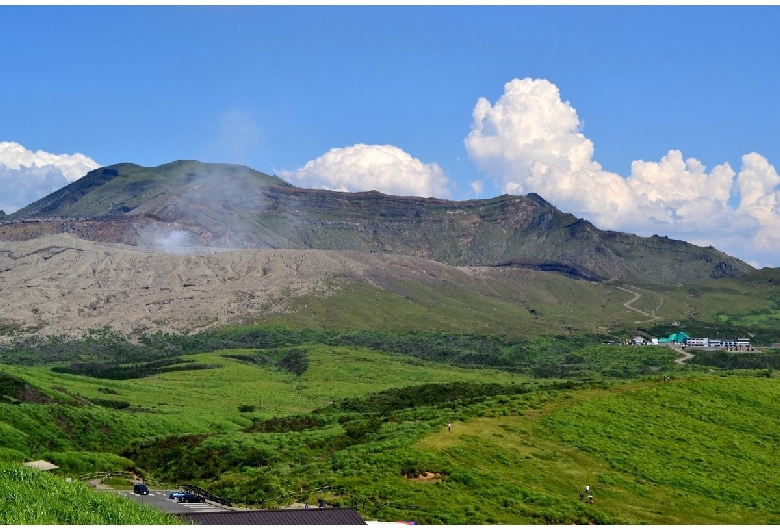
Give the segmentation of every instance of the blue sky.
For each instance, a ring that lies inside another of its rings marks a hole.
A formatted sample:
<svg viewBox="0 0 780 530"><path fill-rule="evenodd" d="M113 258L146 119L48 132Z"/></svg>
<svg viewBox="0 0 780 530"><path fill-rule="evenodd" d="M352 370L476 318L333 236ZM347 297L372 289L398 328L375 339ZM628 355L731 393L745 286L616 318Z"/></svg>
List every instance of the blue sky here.
<svg viewBox="0 0 780 530"><path fill-rule="evenodd" d="M758 266L780 266L780 192L778 127L780 123L778 7L352 7L101 7L1 6L0 11L0 49L4 50L0 91L0 208L8 213L62 186L95 166L126 162L152 166L179 159L239 163L282 177L298 186L466 199L537 192L564 211L587 218L601 228L667 236L718 248Z"/></svg>

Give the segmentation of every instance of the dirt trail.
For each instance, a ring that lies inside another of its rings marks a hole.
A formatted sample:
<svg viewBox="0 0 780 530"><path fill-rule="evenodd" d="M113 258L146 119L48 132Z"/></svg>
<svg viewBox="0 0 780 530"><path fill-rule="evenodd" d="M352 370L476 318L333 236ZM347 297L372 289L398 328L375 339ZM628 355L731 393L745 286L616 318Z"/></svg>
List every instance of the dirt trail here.
<svg viewBox="0 0 780 530"><path fill-rule="evenodd" d="M686 350L685 350L681 348L674 348L677 352L682 354L682 357L679 358L675 360L675 363L682 365L683 364L688 360L694 357L694 355Z"/></svg>
<svg viewBox="0 0 780 530"><path fill-rule="evenodd" d="M633 306L632 304L641 298L642 295L636 292L626 288L615 286L616 288L634 295L632 299L624 303L623 306L630 310L637 312L647 317L647 320L638 320L633 322L636 323L650 322L662 319L655 314L661 307L663 303L663 297L659 295L661 299L657 307L649 313Z"/></svg>

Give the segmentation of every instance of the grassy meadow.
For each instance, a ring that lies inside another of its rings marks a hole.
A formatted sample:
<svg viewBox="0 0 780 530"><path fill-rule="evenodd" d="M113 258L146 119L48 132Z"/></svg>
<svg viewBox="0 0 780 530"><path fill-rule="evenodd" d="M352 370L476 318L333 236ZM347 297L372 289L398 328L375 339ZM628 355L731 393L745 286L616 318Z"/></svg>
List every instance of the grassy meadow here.
<svg viewBox="0 0 780 530"><path fill-rule="evenodd" d="M61 478L16 464L0 463L0 497L3 501L0 505L0 525L141 525L151 524L158 525L181 524L179 519L110 492L96 492L91 490L83 483L76 481L69 483Z"/></svg>
<svg viewBox="0 0 780 530"><path fill-rule="evenodd" d="M9 462L43 458L59 465L58 475L75 477L94 471L131 470L160 485L195 484L247 507L276 507L325 498L330 505L356 507L365 518L390 521L403 519L432 524L622 523L691 524L772 524L780 521L772 472L778 466L776 422L780 418L779 391L772 371L759 366L744 370L707 364L676 364L677 354L670 348L603 345L597 337L541 337L519 340L499 336L414 332L330 332L248 327L222 330L213 336L187 340L172 337L141 340L149 350L136 350L104 334L80 344L37 345L50 362L34 364L27 349L18 354L26 363L0 366L0 459ZM594 493L594 504L581 501L578 494L588 484ZM75 364L64 359L73 351L81 351Z"/></svg>

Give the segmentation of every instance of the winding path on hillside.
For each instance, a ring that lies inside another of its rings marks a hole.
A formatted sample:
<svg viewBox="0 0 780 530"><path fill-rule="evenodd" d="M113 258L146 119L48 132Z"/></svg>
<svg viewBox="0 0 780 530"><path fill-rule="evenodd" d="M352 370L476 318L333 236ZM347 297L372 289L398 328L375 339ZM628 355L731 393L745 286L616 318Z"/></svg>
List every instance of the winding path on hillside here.
<svg viewBox="0 0 780 530"><path fill-rule="evenodd" d="M675 360L675 363L682 365L683 364L688 360L694 357L694 355L686 350L682 349L675 348L675 349L677 353L681 353L683 356Z"/></svg>
<svg viewBox="0 0 780 530"><path fill-rule="evenodd" d="M623 306L630 310L637 312L647 317L647 320L643 320L633 321L636 323L650 322L662 319L655 314L661 307L664 300L662 296L658 295L660 299L658 306L649 313L633 306L632 304L641 298L641 294L626 288L614 286L616 288L634 295L632 299L624 303Z"/></svg>

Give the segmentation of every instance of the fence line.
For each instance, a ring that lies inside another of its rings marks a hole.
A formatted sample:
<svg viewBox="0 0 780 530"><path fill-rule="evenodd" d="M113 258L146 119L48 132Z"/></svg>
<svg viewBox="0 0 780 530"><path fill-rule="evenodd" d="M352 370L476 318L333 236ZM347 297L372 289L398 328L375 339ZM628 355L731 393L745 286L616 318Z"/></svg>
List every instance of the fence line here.
<svg viewBox="0 0 780 530"><path fill-rule="evenodd" d="M83 481L90 480L96 478L101 478L101 483L107 478L114 476L120 476L128 478L134 479L137 477L132 473L124 471L110 471L108 472L95 472L87 474L81 475L78 478L78 480Z"/></svg>

